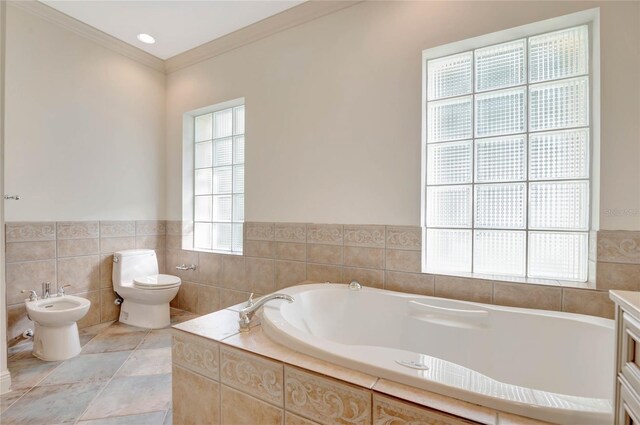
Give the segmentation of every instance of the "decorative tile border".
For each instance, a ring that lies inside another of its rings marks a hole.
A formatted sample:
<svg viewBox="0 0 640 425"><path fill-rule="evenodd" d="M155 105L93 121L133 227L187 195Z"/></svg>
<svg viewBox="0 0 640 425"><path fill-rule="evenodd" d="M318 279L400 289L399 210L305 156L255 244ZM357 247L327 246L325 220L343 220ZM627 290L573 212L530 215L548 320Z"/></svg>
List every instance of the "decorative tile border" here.
<svg viewBox="0 0 640 425"><path fill-rule="evenodd" d="M326 425L330 425L338 423L343 424L363 425L371 423L371 396L370 392L346 385L330 379L320 377L285 365L285 406L287 410ZM327 400L332 400L332 403L327 403Z"/></svg>
<svg viewBox="0 0 640 425"><path fill-rule="evenodd" d="M597 261L604 262L619 263L640 264L640 232L622 231L599 231L597 235Z"/></svg>
<svg viewBox="0 0 640 425"><path fill-rule="evenodd" d="M175 221L166 221L165 224L166 235L177 235L181 236L185 234L189 234L192 233L193 226L191 222Z"/></svg>
<svg viewBox="0 0 640 425"><path fill-rule="evenodd" d="M246 240L267 240L269 241L274 240L275 231L275 227L274 223L260 223L248 222L244 224L245 232L245 236Z"/></svg>
<svg viewBox="0 0 640 425"><path fill-rule="evenodd" d="M136 232L136 226L135 221L100 221L100 237L116 237L135 236Z"/></svg>
<svg viewBox="0 0 640 425"><path fill-rule="evenodd" d="M312 244L341 245L343 245L344 237L344 228L342 225L324 224L307 224L307 243Z"/></svg>
<svg viewBox="0 0 640 425"><path fill-rule="evenodd" d="M166 235L166 222L161 220L145 220L143 221L135 221L135 228L136 236Z"/></svg>
<svg viewBox="0 0 640 425"><path fill-rule="evenodd" d="M430 424L465 425L469 425L470 421L460 420L451 416L437 413L429 410L419 408L407 403L402 402L391 398L374 394L373 399L373 425L386 425L390 424L399 425Z"/></svg>
<svg viewBox="0 0 640 425"><path fill-rule="evenodd" d="M220 371L219 364L219 345L211 343L211 341L201 337L187 334L183 332L173 332L172 357L174 363L178 365L212 379L218 380Z"/></svg>
<svg viewBox="0 0 640 425"><path fill-rule="evenodd" d="M56 224L57 230L57 240L66 239L96 238L100 237L100 226L98 221L91 221L89 222L59 222Z"/></svg>
<svg viewBox="0 0 640 425"><path fill-rule="evenodd" d="M384 248L386 243L385 238L385 226L371 226L349 225L344 225L344 245L347 246L361 247L380 248Z"/></svg>
<svg viewBox="0 0 640 425"><path fill-rule="evenodd" d="M275 223L275 240L279 242L306 242L306 224L284 223Z"/></svg>
<svg viewBox="0 0 640 425"><path fill-rule="evenodd" d="M386 231L386 248L391 249L408 250L421 251L422 245L422 229L418 227L404 226L387 226Z"/></svg>
<svg viewBox="0 0 640 425"><path fill-rule="evenodd" d="M283 367L281 363L271 361L239 350L228 348L223 346L220 351L221 375L221 382L253 396L281 407L283 406Z"/></svg>
<svg viewBox="0 0 640 425"><path fill-rule="evenodd" d="M37 241L54 240L56 236L56 224L47 222L15 222L13 223L6 223L6 242L26 242Z"/></svg>

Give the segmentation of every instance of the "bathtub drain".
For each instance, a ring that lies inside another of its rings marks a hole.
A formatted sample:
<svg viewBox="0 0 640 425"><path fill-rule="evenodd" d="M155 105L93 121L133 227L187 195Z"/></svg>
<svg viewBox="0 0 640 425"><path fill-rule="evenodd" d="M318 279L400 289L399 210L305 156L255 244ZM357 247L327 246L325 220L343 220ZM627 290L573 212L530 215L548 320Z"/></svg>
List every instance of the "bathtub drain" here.
<svg viewBox="0 0 640 425"><path fill-rule="evenodd" d="M429 370L429 368L426 364L418 362L403 360L396 360L396 363L400 364L400 365L414 369L421 370Z"/></svg>

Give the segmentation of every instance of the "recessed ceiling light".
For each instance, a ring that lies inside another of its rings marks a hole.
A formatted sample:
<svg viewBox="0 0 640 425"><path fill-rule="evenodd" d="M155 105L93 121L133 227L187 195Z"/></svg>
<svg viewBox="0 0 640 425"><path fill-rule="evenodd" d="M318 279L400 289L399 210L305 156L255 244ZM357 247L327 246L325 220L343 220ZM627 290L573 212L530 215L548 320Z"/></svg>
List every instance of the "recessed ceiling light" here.
<svg viewBox="0 0 640 425"><path fill-rule="evenodd" d="M148 34L144 33L141 33L137 35L138 40L144 43L149 44L154 44L155 42L155 38Z"/></svg>

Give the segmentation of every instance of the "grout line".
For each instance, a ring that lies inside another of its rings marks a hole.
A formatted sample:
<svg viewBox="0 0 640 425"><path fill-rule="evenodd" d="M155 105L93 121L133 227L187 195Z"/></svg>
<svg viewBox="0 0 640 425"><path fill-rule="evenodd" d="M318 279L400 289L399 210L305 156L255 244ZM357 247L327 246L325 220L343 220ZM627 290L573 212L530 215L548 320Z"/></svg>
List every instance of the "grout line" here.
<svg viewBox="0 0 640 425"><path fill-rule="evenodd" d="M55 243L54 244L55 262L54 266L55 280L55 285L56 291L57 293L59 282L59 269L58 264L59 258L58 253L59 255L58 242L58 224L56 221L53 226L54 226Z"/></svg>
<svg viewBox="0 0 640 425"><path fill-rule="evenodd" d="M223 388L222 375L221 350L219 345L217 352L218 356L217 358L218 362L218 389L219 387L218 396L218 406L219 406L217 415L218 417L218 423L222 423L222 396ZM283 412L281 420L281 423L283 423L285 414L284 411L285 410L284 405L284 398L283 400ZM284 383L284 366L283 368L283 385ZM283 389L283 396L284 394L284 387Z"/></svg>
<svg viewBox="0 0 640 425"><path fill-rule="evenodd" d="M103 316L103 312L102 291L101 273L102 265L102 260L100 260L98 269L99 275L99 287L98 291L99 309L99 319L102 324Z"/></svg>
<svg viewBox="0 0 640 425"><path fill-rule="evenodd" d="M8 265L18 264L29 263L36 263L40 262L53 261L57 260L57 257L49 257L45 258L31 260L7 261L4 262ZM66 258L68 257L64 257L62 258Z"/></svg>
<svg viewBox="0 0 640 425"><path fill-rule="evenodd" d="M156 410L154 411L128 414L124 415L112 416L102 418L79 420L73 423L76 424L83 421L88 421L93 423L95 421L99 421L122 418L133 417L141 415L147 415L161 412L164 413L163 419L163 423L167 416L169 410ZM60 424L63 425L70 423ZM131 422L128 424L132 424Z"/></svg>
<svg viewBox="0 0 640 425"><path fill-rule="evenodd" d="M76 425L81 419L110 384L114 378L118 373L124 366L134 353L138 350L140 346L144 341L150 331L151 330L147 329L145 335L131 352L118 369L114 373L106 382L104 386L88 404L84 411L82 412L74 422ZM114 321L110 326L106 328L103 332L113 325L113 323L119 323ZM125 349L121 351L126 351Z"/></svg>
<svg viewBox="0 0 640 425"><path fill-rule="evenodd" d="M2 416L2 415L6 413L13 405L21 399L35 387L31 387L33 388L30 388L26 391L10 404L6 407L6 408L0 415L0 420ZM7 394L9 393L4 393Z"/></svg>
<svg viewBox="0 0 640 425"><path fill-rule="evenodd" d="M495 305L495 293L496 289L495 287L495 283L493 280L491 283L491 300L492 300L491 304L494 305Z"/></svg>
<svg viewBox="0 0 640 425"><path fill-rule="evenodd" d="M54 368L46 375L34 385L32 386L26 391L18 398L8 406L5 412L12 406L35 388L42 382L50 375L70 359L66 359L68 360L63 361L57 366ZM83 345L86 345L99 335L102 332L100 332L95 335L88 341ZM37 359L38 358L34 356L34 358L36 358Z"/></svg>

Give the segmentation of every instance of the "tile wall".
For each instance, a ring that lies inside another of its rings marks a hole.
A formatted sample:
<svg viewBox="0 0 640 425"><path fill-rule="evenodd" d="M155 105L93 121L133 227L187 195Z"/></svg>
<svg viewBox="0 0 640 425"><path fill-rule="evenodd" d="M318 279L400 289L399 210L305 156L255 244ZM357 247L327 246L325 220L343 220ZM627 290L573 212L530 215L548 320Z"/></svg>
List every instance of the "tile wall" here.
<svg viewBox="0 0 640 425"><path fill-rule="evenodd" d="M640 290L640 232L614 231L592 232L592 249L590 253L590 263L594 278L579 288L564 285L559 282L549 285L425 274L421 273L421 227L403 226L348 225L249 222L245 224L244 256L192 252L181 250L183 234L188 233L188 226L177 222L167 222L167 267L171 270L179 263L197 264L196 271L179 272L184 284L174 303L175 307L202 314L224 308L247 299L250 293L265 294L301 282L348 282L355 279L368 286L413 293L509 306L533 308L580 313L612 318L614 310L606 292L610 289Z"/></svg>
<svg viewBox="0 0 640 425"><path fill-rule="evenodd" d="M115 295L112 289L111 273L112 269L112 255L113 251L135 248L148 248L157 250L160 268L164 269L165 221L76 221L72 222L11 222L6 224L6 274L7 290L6 299L8 314L8 337L10 345L28 328L33 328L33 323L27 318L23 300L27 297L19 291L23 289L32 289L42 294L42 282L51 281L51 292L55 294L59 286L70 284L65 293L78 295L89 299L93 303L88 313L78 324L80 328L118 319L119 307L114 304Z"/></svg>
<svg viewBox="0 0 640 425"><path fill-rule="evenodd" d="M177 221L93 221L79 222L6 223L7 297L10 341L32 325L26 317L21 289L41 289L41 281L50 281L55 291L57 284L72 284L68 291L92 299L92 309L78 325L85 326L117 319L118 307L113 304L114 297L111 280L112 252L132 248L151 248L157 251L161 270L182 277L183 284L172 306L200 314L216 311L246 300L251 292L261 295L301 282L348 282L355 279L368 286L406 292L502 305L574 312L613 318L613 306L606 291L610 289L640 290L640 232L614 231L593 232L590 261L596 279L585 286L595 286L596 290L570 287L424 274L420 273L421 228L408 226L340 225L323 224L250 222L245 224L244 256L189 251L182 249L184 239L189 239L189 226ZM183 263L197 265L196 271L179 271L174 267Z"/></svg>
<svg viewBox="0 0 640 425"><path fill-rule="evenodd" d="M596 277L597 288L603 290L615 289L640 291L640 232L616 231L599 231L597 238L597 279Z"/></svg>

